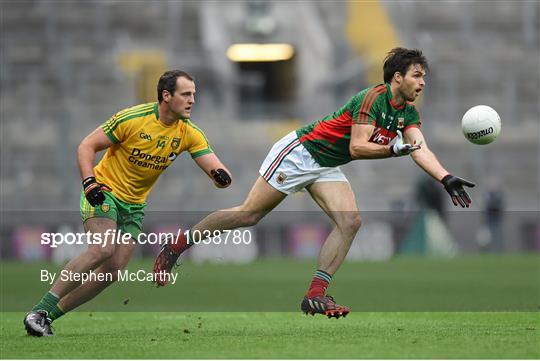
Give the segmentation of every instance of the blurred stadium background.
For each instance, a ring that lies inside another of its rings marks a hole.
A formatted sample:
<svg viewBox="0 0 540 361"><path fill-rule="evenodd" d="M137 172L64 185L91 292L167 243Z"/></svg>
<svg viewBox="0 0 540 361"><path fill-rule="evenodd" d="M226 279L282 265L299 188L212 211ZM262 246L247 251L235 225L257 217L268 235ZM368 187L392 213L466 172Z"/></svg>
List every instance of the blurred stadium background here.
<svg viewBox="0 0 540 361"><path fill-rule="evenodd" d="M220 1L0 1L1 33L1 214L2 218L0 255L3 259L64 260L79 250L74 248L51 250L39 246L39 233L81 229L78 213L80 183L75 156L79 140L119 110L141 102L155 101L157 77L166 69L179 68L196 76L197 102L191 119L205 131L215 151L234 174L234 185L226 191L214 189L187 155L165 172L150 195L145 231L153 231L192 224L210 211L239 204L246 195L271 144L289 131L330 113L363 88L382 81L382 60L389 49L398 45L423 49L432 67L420 108L428 143L450 171L478 183L471 192L474 202L472 209L455 211L441 186L428 181L410 159L356 162L343 167L357 196L365 221L349 259L387 259L398 253L449 255L471 252L538 252L540 246L539 208L539 163L540 3L536 1ZM254 230L257 244L242 251L219 249L191 254L194 259L247 261L266 256L315 257L330 225L306 193L290 197ZM500 113L503 123L502 135L490 146L476 146L467 142L461 133L461 116L469 107L479 104L491 105ZM293 52L272 60L244 61L227 52L231 44L278 43L291 44ZM140 254L155 251L141 247Z"/></svg>

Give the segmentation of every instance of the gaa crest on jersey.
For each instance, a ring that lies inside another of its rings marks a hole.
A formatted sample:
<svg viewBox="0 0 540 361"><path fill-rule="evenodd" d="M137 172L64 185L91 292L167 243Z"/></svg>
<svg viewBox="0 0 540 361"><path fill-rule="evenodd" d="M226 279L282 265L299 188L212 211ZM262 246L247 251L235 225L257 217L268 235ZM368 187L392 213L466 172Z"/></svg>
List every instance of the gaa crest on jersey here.
<svg viewBox="0 0 540 361"><path fill-rule="evenodd" d="M144 132L144 130L141 132L140 132L139 136L140 138L145 140L148 141L152 141L152 139L151 135Z"/></svg>
<svg viewBox="0 0 540 361"><path fill-rule="evenodd" d="M110 205L105 203L103 203L100 207L101 211L105 213L107 213L109 211L110 207Z"/></svg>
<svg viewBox="0 0 540 361"><path fill-rule="evenodd" d="M400 128L404 128L404 121L405 121L404 117L398 117L398 123L397 127Z"/></svg>
<svg viewBox="0 0 540 361"><path fill-rule="evenodd" d="M276 180L278 184L283 184L287 178L287 176L282 172L281 172L277 175Z"/></svg>
<svg viewBox="0 0 540 361"><path fill-rule="evenodd" d="M177 149L179 147L180 143L180 138L175 137L175 139L174 137L171 143L171 147L174 149Z"/></svg>

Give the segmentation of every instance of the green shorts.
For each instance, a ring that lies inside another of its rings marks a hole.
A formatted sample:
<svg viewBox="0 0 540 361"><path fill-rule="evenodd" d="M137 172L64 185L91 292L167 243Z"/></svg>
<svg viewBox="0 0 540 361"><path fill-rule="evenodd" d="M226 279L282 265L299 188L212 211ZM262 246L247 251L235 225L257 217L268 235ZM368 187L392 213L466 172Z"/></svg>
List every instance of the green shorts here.
<svg viewBox="0 0 540 361"><path fill-rule="evenodd" d="M111 192L103 192L105 195L105 200L103 204L93 208L86 199L82 191L80 202L80 211L83 222L91 218L100 217L109 218L117 223L117 229L121 230L124 233L130 233L135 240L142 231L142 224L144 217L144 210L146 206L146 203L140 204L132 204L126 203L118 199Z"/></svg>

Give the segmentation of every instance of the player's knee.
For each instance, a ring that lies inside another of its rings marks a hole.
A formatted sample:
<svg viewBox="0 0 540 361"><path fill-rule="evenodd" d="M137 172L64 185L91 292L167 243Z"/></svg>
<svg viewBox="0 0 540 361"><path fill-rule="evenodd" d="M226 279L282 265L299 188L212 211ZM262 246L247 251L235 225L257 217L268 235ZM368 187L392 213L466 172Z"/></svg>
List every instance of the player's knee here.
<svg viewBox="0 0 540 361"><path fill-rule="evenodd" d="M341 229L349 233L356 234L360 228L362 224L362 220L360 216L359 212L345 212L343 215L341 222Z"/></svg>
<svg viewBox="0 0 540 361"><path fill-rule="evenodd" d="M359 212L353 212L352 216L351 214L350 226L352 230L354 230L355 234L361 228L362 224L362 220L360 215Z"/></svg>
<svg viewBox="0 0 540 361"><path fill-rule="evenodd" d="M108 260L113 256L114 252L114 247L109 246L107 247L97 247L90 250L89 252L91 256L95 261L98 264Z"/></svg>

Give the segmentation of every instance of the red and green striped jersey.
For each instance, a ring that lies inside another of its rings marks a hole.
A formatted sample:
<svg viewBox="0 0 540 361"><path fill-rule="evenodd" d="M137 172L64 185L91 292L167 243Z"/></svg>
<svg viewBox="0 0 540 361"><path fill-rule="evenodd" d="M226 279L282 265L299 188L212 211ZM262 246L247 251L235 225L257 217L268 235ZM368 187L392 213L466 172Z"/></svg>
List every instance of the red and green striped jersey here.
<svg viewBox="0 0 540 361"><path fill-rule="evenodd" d="M334 167L348 163L352 160L349 150L352 124L371 124L375 126L375 130L369 141L377 144L386 145L396 136L398 129L402 131L412 126L421 127L420 115L412 103L399 106L392 102L392 94L388 83L377 85L363 90L355 95L342 107L332 114L301 128L296 131L299 140L321 166L326 167Z"/></svg>

